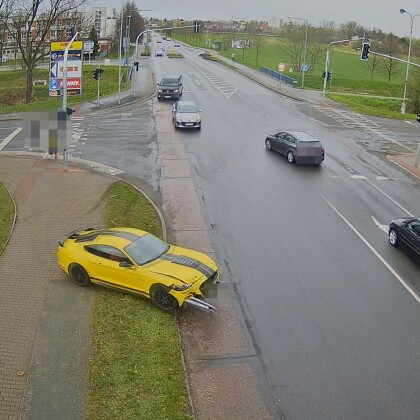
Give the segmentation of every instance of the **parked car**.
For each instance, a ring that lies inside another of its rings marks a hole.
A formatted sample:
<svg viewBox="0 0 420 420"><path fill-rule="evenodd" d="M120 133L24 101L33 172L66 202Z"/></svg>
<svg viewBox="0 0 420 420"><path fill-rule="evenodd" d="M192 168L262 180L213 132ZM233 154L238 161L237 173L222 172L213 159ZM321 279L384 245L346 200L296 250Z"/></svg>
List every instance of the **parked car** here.
<svg viewBox="0 0 420 420"><path fill-rule="evenodd" d="M143 296L152 299L157 306L166 311L173 311L188 305L211 311L217 308L202 299L212 284L218 281L219 271L217 265L209 256L197 251L168 244L150 233L137 229L125 227L105 229L90 228L72 232L59 242L57 257L59 267L77 284L83 287L88 286L92 283Z"/></svg>
<svg viewBox="0 0 420 420"><path fill-rule="evenodd" d="M201 120L202 122L201 111L193 101L179 101L173 105L172 118L175 128L195 128L199 130L201 129Z"/></svg>
<svg viewBox="0 0 420 420"><path fill-rule="evenodd" d="M389 241L392 246L399 246L408 252L416 261L420 263L420 218L408 218L402 219L396 219L391 222L389 226Z"/></svg>
<svg viewBox="0 0 420 420"><path fill-rule="evenodd" d="M174 45L175 48L180 47L180 44L177 42L175 42Z"/></svg>
<svg viewBox="0 0 420 420"><path fill-rule="evenodd" d="M157 39L157 43L162 43L162 40L161 39Z"/></svg>
<svg viewBox="0 0 420 420"><path fill-rule="evenodd" d="M315 136L303 131L282 131L275 134L266 136L265 145L267 150L274 150L286 156L289 163L306 164L320 164L324 161L325 155L325 151L320 141Z"/></svg>
<svg viewBox="0 0 420 420"><path fill-rule="evenodd" d="M155 56L157 57L159 56L163 57L164 55L164 49L162 48L157 48L155 52Z"/></svg>
<svg viewBox="0 0 420 420"><path fill-rule="evenodd" d="M158 100L165 99L178 99L182 96L183 88L183 83L182 74L177 76L167 76L163 77L158 85Z"/></svg>

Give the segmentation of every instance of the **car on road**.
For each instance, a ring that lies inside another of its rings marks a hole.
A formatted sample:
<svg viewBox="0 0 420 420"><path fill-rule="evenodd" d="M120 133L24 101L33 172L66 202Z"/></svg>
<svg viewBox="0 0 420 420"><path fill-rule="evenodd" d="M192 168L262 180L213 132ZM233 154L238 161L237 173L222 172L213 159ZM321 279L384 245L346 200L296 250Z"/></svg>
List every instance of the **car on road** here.
<svg viewBox="0 0 420 420"><path fill-rule="evenodd" d="M181 74L177 76L167 76L163 77L158 85L158 100L165 99L178 99L182 96L183 90L183 79Z"/></svg>
<svg viewBox="0 0 420 420"><path fill-rule="evenodd" d="M162 43L162 40L161 39L157 39L157 43Z"/></svg>
<svg viewBox="0 0 420 420"><path fill-rule="evenodd" d="M201 252L168 244L150 233L139 229L122 227L106 229L90 228L76 231L69 234L59 242L57 254L58 265L77 284L83 287L88 286L92 283L143 296L150 299L160 308L167 311L174 311L186 305L190 305L206 310L215 310L214 306L202 299L212 284L218 282L219 270L213 259Z"/></svg>
<svg viewBox="0 0 420 420"><path fill-rule="evenodd" d="M175 48L180 47L180 44L176 42L175 41L174 46Z"/></svg>
<svg viewBox="0 0 420 420"><path fill-rule="evenodd" d="M193 101L179 101L174 103L172 111L172 118L175 128L194 128L200 130L202 120L201 111L196 105Z"/></svg>
<svg viewBox="0 0 420 420"><path fill-rule="evenodd" d="M161 56L162 58L164 55L164 49L162 48L157 48L155 52L155 57Z"/></svg>
<svg viewBox="0 0 420 420"><path fill-rule="evenodd" d="M389 228L389 241L392 246L399 246L408 252L416 261L420 263L420 218L401 218L391 221Z"/></svg>
<svg viewBox="0 0 420 420"><path fill-rule="evenodd" d="M281 131L274 134L268 135L265 140L265 146L267 150L274 150L286 156L289 163L306 164L321 164L325 158L325 150L321 143L315 136L303 131Z"/></svg>

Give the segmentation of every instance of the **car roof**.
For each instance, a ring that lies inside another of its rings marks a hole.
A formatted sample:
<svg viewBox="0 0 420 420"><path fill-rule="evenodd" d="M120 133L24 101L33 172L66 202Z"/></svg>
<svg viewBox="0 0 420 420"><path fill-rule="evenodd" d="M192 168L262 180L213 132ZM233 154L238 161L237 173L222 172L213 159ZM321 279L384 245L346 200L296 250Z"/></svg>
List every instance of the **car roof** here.
<svg viewBox="0 0 420 420"><path fill-rule="evenodd" d="M128 245L139 238L147 234L148 233L139 229L129 228L110 228L108 229L99 229L84 233L79 236L74 238L76 243L90 243L114 246L124 247Z"/></svg>
<svg viewBox="0 0 420 420"><path fill-rule="evenodd" d="M191 101L187 101L181 100L182 101L178 101L177 103L178 107L180 105L189 105L196 106L195 102Z"/></svg>
<svg viewBox="0 0 420 420"><path fill-rule="evenodd" d="M319 141L316 137L304 131L286 131L290 134L295 137L300 141L305 142L310 142Z"/></svg>

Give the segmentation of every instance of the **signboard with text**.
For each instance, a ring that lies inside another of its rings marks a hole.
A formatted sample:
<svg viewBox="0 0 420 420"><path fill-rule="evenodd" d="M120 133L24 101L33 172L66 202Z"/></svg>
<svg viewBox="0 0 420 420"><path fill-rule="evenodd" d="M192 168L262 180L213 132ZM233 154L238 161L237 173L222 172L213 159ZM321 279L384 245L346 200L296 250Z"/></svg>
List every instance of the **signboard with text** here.
<svg viewBox="0 0 420 420"><path fill-rule="evenodd" d="M73 41L68 52L66 65L67 81L67 95L80 95L82 87L82 61L83 41ZM49 95L52 96L60 96L63 88L64 68L64 52L69 42L51 42L50 63L50 72Z"/></svg>

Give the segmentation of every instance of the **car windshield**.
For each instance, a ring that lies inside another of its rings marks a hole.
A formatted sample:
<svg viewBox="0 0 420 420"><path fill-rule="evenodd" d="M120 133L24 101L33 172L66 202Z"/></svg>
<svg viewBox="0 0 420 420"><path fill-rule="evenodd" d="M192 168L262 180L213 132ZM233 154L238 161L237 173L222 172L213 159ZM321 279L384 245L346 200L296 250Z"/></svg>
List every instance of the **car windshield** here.
<svg viewBox="0 0 420 420"><path fill-rule="evenodd" d="M124 249L134 261L139 265L143 265L156 259L160 257L164 253L168 250L169 246L163 241L155 236L151 234L146 234L133 242Z"/></svg>
<svg viewBox="0 0 420 420"><path fill-rule="evenodd" d="M197 107L193 104L183 104L179 103L177 109L178 112L185 113L197 113Z"/></svg>
<svg viewBox="0 0 420 420"><path fill-rule="evenodd" d="M163 79L160 84L162 85L169 86L178 86L178 80L176 79Z"/></svg>

